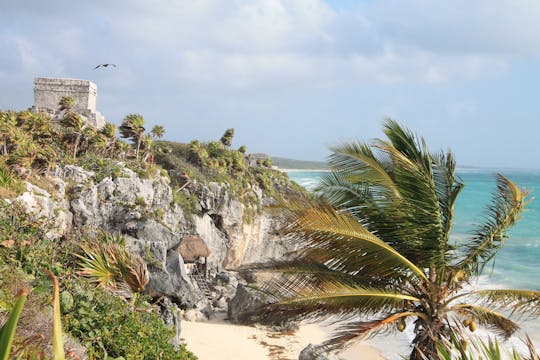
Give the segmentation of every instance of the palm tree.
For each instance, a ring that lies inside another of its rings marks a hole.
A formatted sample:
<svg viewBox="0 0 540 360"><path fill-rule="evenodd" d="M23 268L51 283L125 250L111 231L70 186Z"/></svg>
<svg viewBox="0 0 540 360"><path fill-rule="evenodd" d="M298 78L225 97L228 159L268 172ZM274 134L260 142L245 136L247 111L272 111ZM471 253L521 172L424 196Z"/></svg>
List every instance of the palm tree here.
<svg viewBox="0 0 540 360"><path fill-rule="evenodd" d="M152 136L156 139L162 138L165 132L164 127L160 125L155 125L151 130L151 132Z"/></svg>
<svg viewBox="0 0 540 360"><path fill-rule="evenodd" d="M517 221L527 202L527 195L506 177L497 174L497 191L488 207L484 223L477 226L470 240L455 244L450 240L455 202L464 185L455 175L455 162L451 152L430 153L425 142L394 121L388 119L383 127L388 140L375 140L371 145L364 143L350 143L334 148L329 160L332 171L323 178L316 192L317 200L296 201L286 210L291 224L285 230L298 244L299 250L289 260L255 265L255 269L271 269L281 274L264 285L263 289L273 296L274 303L269 305L267 314L319 319L334 316L343 322L325 346L331 350L371 334L393 329L404 330L406 326L413 326L415 335L410 359L437 358L437 344L454 336L467 336L478 324L507 339L519 328L511 318L520 315L540 316L540 292L529 290L466 290L465 286L477 278L504 243L507 229Z"/></svg>
<svg viewBox="0 0 540 360"><path fill-rule="evenodd" d="M14 134L17 130L17 113L10 111L6 112L0 112L0 155L8 155L13 145L13 140Z"/></svg>
<svg viewBox="0 0 540 360"><path fill-rule="evenodd" d="M74 100L73 98L69 96L64 96L66 97L62 97L58 104L59 108L60 111L65 110L69 111L73 108L74 104Z"/></svg>
<svg viewBox="0 0 540 360"><path fill-rule="evenodd" d="M144 134L142 137L141 142L141 149L142 159L145 163L149 159L155 146L154 139L154 137L148 134Z"/></svg>
<svg viewBox="0 0 540 360"><path fill-rule="evenodd" d="M136 158L139 159L139 153L142 139L145 131L144 124L144 119L142 115L136 114L128 114L124 119L119 129L122 137L131 139L136 145Z"/></svg>
<svg viewBox="0 0 540 360"><path fill-rule="evenodd" d="M61 119L60 124L66 128L72 130L75 136L75 140L73 146L73 159L75 159L77 155L78 148L83 132L87 126L87 124L80 115L74 112L69 112Z"/></svg>
<svg viewBox="0 0 540 360"><path fill-rule="evenodd" d="M234 135L234 129L232 128L228 128L222 136L220 140L221 143L225 146L229 147L231 146Z"/></svg>
<svg viewBox="0 0 540 360"><path fill-rule="evenodd" d="M101 134L104 135L107 140L106 152L108 156L112 156L113 151L115 148L116 139L117 127L115 124L106 122L104 126L100 131Z"/></svg>

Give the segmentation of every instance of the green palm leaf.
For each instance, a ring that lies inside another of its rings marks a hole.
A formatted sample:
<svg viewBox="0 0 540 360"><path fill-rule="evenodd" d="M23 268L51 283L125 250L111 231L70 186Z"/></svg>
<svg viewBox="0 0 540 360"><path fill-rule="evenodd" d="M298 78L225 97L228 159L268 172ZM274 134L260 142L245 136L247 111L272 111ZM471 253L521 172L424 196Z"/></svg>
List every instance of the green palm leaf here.
<svg viewBox="0 0 540 360"><path fill-rule="evenodd" d="M488 207L486 220L484 224L478 226L472 240L464 245L463 251L464 255L458 266L472 274L479 275L483 270L486 264L495 256L497 252L502 246L507 236L507 231L519 218L527 203L526 199L527 193L522 192L514 183L504 176L497 174L497 192L493 195L492 204Z"/></svg>
<svg viewBox="0 0 540 360"><path fill-rule="evenodd" d="M474 297L483 302L484 305L497 309L510 309L513 315L515 313L521 316L528 316L534 318L540 316L540 291L528 290L496 289L494 290L481 290L473 292L467 295Z"/></svg>
<svg viewBox="0 0 540 360"><path fill-rule="evenodd" d="M394 327L390 327L395 321L404 321L404 319L410 316L422 316L422 314L413 312L398 312L377 320L367 321L364 320L352 321L339 326L333 334L331 338L323 343L323 347L328 350L333 350L338 348L342 348L353 341L360 340L372 334L380 334L381 331L395 329Z"/></svg>
<svg viewBox="0 0 540 360"><path fill-rule="evenodd" d="M471 317L477 320L479 324L490 329L492 331L505 338L506 339L513 335L519 328L519 326L511 320L506 317L502 314L492 309L477 305L465 304L459 304L450 309L468 317Z"/></svg>
<svg viewBox="0 0 540 360"><path fill-rule="evenodd" d="M369 231L354 217L349 214L338 212L324 204L318 203L306 208L298 208L293 212L295 220L288 229L289 233L295 235L305 248L306 253L319 256L319 261L332 265L328 267L346 271L357 272L363 268L371 267L370 270L383 277L389 275L395 274L396 266L409 271L419 278L427 280L423 271L401 254Z"/></svg>

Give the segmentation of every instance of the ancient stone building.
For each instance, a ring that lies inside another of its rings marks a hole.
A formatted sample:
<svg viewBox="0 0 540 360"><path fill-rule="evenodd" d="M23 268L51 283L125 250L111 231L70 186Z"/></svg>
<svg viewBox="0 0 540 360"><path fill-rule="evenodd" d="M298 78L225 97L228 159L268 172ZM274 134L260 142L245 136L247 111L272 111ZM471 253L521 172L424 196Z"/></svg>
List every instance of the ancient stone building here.
<svg viewBox="0 0 540 360"><path fill-rule="evenodd" d="M71 96L75 102L72 110L80 114L91 125L100 128L105 124L105 120L102 114L96 110L97 85L87 80L60 78L48 78L40 77L34 79L34 103L33 110L50 113L53 117L53 121L59 114L58 105L62 97Z"/></svg>

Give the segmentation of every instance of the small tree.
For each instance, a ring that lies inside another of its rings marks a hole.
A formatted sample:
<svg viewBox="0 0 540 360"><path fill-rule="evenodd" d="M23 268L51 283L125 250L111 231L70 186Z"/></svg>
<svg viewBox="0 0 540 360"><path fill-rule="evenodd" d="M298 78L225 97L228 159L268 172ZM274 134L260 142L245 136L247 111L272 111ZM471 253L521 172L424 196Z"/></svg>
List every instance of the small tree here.
<svg viewBox="0 0 540 360"><path fill-rule="evenodd" d="M160 125L156 125L152 128L151 133L155 139L157 139L162 138L165 132L164 127Z"/></svg>
<svg viewBox="0 0 540 360"><path fill-rule="evenodd" d="M139 159L139 153L141 144L145 130L144 125L144 119L142 115L136 114L128 114L124 119L119 129L121 134L121 137L131 139L136 146L136 158Z"/></svg>
<svg viewBox="0 0 540 360"><path fill-rule="evenodd" d="M247 146L246 145L242 145L238 150L240 153L245 154L247 150Z"/></svg>
<svg viewBox="0 0 540 360"><path fill-rule="evenodd" d="M234 135L234 129L232 128L228 128L223 135L220 140L221 143L226 146L229 147L231 146Z"/></svg>
<svg viewBox="0 0 540 360"><path fill-rule="evenodd" d="M100 131L100 132L107 140L107 152L111 157L111 154L115 148L116 140L117 126L114 124L106 122L104 126Z"/></svg>
<svg viewBox="0 0 540 360"><path fill-rule="evenodd" d="M80 115L74 112L68 112L60 121L61 125L70 130L74 132L75 138L73 149L73 158L76 158L78 148L83 132L87 125L85 121L81 117Z"/></svg>
<svg viewBox="0 0 540 360"><path fill-rule="evenodd" d="M64 98L63 96L59 102L59 109L62 110L66 110L68 111L72 109L74 105L74 100L73 98L69 96L65 96Z"/></svg>

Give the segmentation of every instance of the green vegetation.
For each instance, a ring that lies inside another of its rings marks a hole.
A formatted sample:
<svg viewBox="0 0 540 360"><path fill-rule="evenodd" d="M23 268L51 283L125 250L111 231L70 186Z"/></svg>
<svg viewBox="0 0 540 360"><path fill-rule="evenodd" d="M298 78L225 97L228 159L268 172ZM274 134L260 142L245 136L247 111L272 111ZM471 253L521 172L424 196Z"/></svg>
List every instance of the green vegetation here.
<svg viewBox="0 0 540 360"><path fill-rule="evenodd" d="M23 288L16 296L17 299L13 308L9 315L7 320L0 330L0 360L8 360L9 356L10 355L17 324L25 302L28 294L28 290Z"/></svg>
<svg viewBox="0 0 540 360"><path fill-rule="evenodd" d="M130 305L120 298L112 296L103 289L97 289L84 284L68 289L73 296L73 306L64 315L64 321L67 331L80 340L88 349L87 354L90 359L101 359L122 357L127 360L164 359L175 359L196 360L195 356L187 351L183 345L176 351L173 345L168 342L174 334L173 330L165 326L155 313L155 309L142 302L138 305L138 309L132 310Z"/></svg>
<svg viewBox="0 0 540 360"><path fill-rule="evenodd" d="M266 293L275 295L275 303L269 306L268 316L309 318L313 319L337 316L344 322L325 345L332 349L374 333L396 330L402 331L409 325L415 333L410 359L438 359L438 345L454 338L459 342L465 341L479 325L504 338L511 336L519 327L512 319L540 315L540 291L526 290L466 290L465 285L475 281L503 245L508 230L519 218L527 202L527 194L502 175L497 176L497 189L487 210L484 223L477 225L470 240L457 244L450 243L454 205L463 185L455 176L455 165L452 153L430 153L423 139L417 137L390 119L383 128L389 140L375 140L372 145L354 142L335 147L330 158L331 172L325 176L317 190L318 200L297 201L288 205L289 225L286 230L303 249L293 260L261 265L255 268L279 270L281 275L263 286Z"/></svg>
<svg viewBox="0 0 540 360"><path fill-rule="evenodd" d="M223 145L229 147L232 145L232 141L234 136L234 129L232 128L228 128L230 129L227 129L221 138L220 141Z"/></svg>
<svg viewBox="0 0 540 360"><path fill-rule="evenodd" d="M184 359L191 360L197 358L182 346L176 351L169 342L174 332L165 326L158 316L157 306L151 304L150 299L140 295L135 298L134 293L140 293L147 281L146 267L140 258L125 251L123 238L114 234L102 233L99 237L71 234L63 239L48 240L45 236L48 226L29 217L21 206L0 201L0 239L7 239L0 242L0 319L17 305L12 296L18 289L29 288L29 296L21 315L13 346L18 354L28 354L21 359L31 359L30 355L38 353L49 344L54 343L54 338L40 336L45 326L52 335L53 318L48 309L51 292L43 269L59 274L61 290L62 323L67 334L81 342L85 347L89 359L98 359L122 357L126 359ZM98 288L85 279L98 279L99 259L105 259L104 269L110 271L113 284L108 290ZM127 290L130 298L138 300L128 303L124 299L125 292L115 291L120 289Z"/></svg>
<svg viewBox="0 0 540 360"><path fill-rule="evenodd" d="M44 358L51 343L56 350L63 343L52 329L59 329L60 319L49 309L59 309L59 302L50 300L50 285L43 270L60 275L62 317L67 337L83 343L89 359L117 358L132 359L197 359L183 347L176 349L169 342L174 333L159 319L157 306L143 294L148 275L144 261L125 250L124 243L113 234L103 234L98 237L77 233L77 228L60 239L50 239L45 236L51 225L47 221L29 217L18 202L8 203L1 199L15 197L24 190L23 181L28 180L54 195L56 191L46 176L54 167L74 164L96 173L92 180L96 183L107 177L113 178L127 176L123 170L125 165L143 178L163 174L162 168L147 162L155 148L148 139L153 140L163 136L164 129L156 125L147 139L133 134L135 154L130 156L128 144L116 138L117 127L108 123L99 131L85 123L78 113L72 112L69 99L63 99L60 105L65 111L57 126L52 124L49 115L40 113L0 111L0 244L0 319L4 320L17 304L14 294L21 288L29 289L28 299L21 313L17 331L13 339L12 353L23 359ZM115 285L99 289L86 279L97 280L98 270L109 270ZM143 198L137 198L133 206L146 208ZM152 216L163 217L163 212L156 211ZM99 259L104 260L105 268L99 268ZM69 196L77 196L68 188ZM124 161L123 165L118 163L118 157Z"/></svg>
<svg viewBox="0 0 540 360"><path fill-rule="evenodd" d="M303 192L302 188L289 180L286 174L276 170L271 169L271 162L261 163L260 166L250 167L242 148L238 150L231 149L221 141L211 141L207 143L202 143L196 139L188 144L177 143L162 141L158 144L165 150L156 153L156 162L169 171L172 185L175 189L174 193L175 201L189 214L197 210L197 199L187 195L180 190L188 186L196 190L198 185L206 185L210 182L224 183L228 184L231 195L241 200L246 207L247 221L249 217L261 211L259 201L251 185L256 184L262 189L264 194L278 199L285 198L294 193ZM233 135L230 128L224 135Z"/></svg>
<svg viewBox="0 0 540 360"><path fill-rule="evenodd" d="M71 110L74 105L74 100L72 97L68 96L64 97L62 97L59 103L59 110Z"/></svg>
<svg viewBox="0 0 540 360"><path fill-rule="evenodd" d="M523 341L524 345L527 349L528 354L523 354L514 347L508 350L501 346L498 340L494 338L481 338L474 336L469 336L468 341L452 336L450 341L446 339L438 345L438 355L440 360L528 360L539 360L540 358L535 349L529 337Z"/></svg>
<svg viewBox="0 0 540 360"><path fill-rule="evenodd" d="M119 129L122 137L130 139L135 144L136 150L136 159L139 159L139 155L141 144L143 140L143 136L145 131L144 124L144 119L141 115L137 114L128 114L124 119Z"/></svg>

